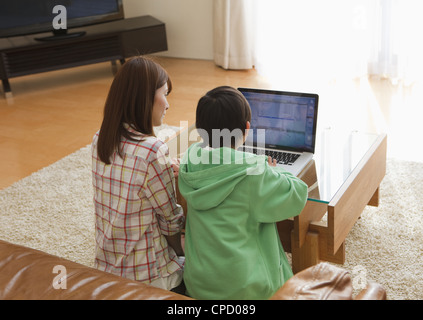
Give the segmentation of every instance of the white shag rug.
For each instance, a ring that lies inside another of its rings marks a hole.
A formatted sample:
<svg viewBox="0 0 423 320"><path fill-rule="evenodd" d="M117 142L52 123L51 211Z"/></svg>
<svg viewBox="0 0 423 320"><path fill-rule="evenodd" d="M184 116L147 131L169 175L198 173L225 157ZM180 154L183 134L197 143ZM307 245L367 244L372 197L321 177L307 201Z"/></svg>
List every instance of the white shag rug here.
<svg viewBox="0 0 423 320"><path fill-rule="evenodd" d="M346 240L346 263L342 266L350 271L355 289L360 290L367 281L374 281L383 285L387 291L388 299L399 300L423 299L423 163L410 162L388 159L387 172L380 189L380 207L367 207ZM89 145L47 167L27 177L0 191L0 239L37 249L93 267L95 242L94 235L94 210L92 201L91 166L91 151Z"/></svg>

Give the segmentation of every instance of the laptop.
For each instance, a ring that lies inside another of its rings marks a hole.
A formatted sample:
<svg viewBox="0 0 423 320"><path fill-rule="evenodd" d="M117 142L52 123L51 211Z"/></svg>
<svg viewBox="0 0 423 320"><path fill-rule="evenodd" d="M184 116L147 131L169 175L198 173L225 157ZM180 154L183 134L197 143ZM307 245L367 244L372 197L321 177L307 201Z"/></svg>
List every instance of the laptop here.
<svg viewBox="0 0 423 320"><path fill-rule="evenodd" d="M249 88L238 88L250 104L252 114L250 130L245 143L239 150L260 155L268 155L277 160L277 165L282 167L297 177L300 173L311 160L315 151L315 147L318 105L319 95L310 93L288 92Z"/></svg>

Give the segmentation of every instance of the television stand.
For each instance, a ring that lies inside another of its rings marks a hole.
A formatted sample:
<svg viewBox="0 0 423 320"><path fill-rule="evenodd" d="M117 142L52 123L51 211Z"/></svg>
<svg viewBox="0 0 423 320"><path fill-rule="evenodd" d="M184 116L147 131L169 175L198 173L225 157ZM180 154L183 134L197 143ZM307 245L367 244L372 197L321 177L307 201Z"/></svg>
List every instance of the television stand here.
<svg viewBox="0 0 423 320"><path fill-rule="evenodd" d="M130 56L153 53L167 50L167 42L165 24L151 16L146 15L99 24L73 29L72 32L85 32L84 36L67 38L55 41L37 41L37 38L51 37L51 33L45 33L0 39L0 78L2 82L5 97L12 97L12 92L9 79L20 76L103 62L111 61L114 66L117 59L122 63Z"/></svg>

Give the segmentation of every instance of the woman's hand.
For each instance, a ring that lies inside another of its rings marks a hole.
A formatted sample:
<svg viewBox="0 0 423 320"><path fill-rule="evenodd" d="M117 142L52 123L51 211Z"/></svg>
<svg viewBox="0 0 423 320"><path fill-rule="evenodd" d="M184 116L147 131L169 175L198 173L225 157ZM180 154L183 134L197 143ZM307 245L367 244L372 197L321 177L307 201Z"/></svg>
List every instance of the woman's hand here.
<svg viewBox="0 0 423 320"><path fill-rule="evenodd" d="M173 158L172 161L172 167L174 172L174 176L177 177L178 177L180 164L180 159L178 158Z"/></svg>

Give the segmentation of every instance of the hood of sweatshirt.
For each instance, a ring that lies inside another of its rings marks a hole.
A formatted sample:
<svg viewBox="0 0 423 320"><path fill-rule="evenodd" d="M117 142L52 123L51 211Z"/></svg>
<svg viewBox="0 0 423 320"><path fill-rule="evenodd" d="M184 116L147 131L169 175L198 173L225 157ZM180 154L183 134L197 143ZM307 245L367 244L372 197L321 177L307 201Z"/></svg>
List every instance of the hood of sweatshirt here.
<svg viewBox="0 0 423 320"><path fill-rule="evenodd" d="M207 148L203 148L198 144L194 144L188 150L182 159L179 170L179 176L178 180L180 192L191 206L197 210L208 210L217 206L221 203L231 194L238 184L242 181L249 175L260 174L265 168L266 157L237 151L231 148L221 148L215 149Z"/></svg>

